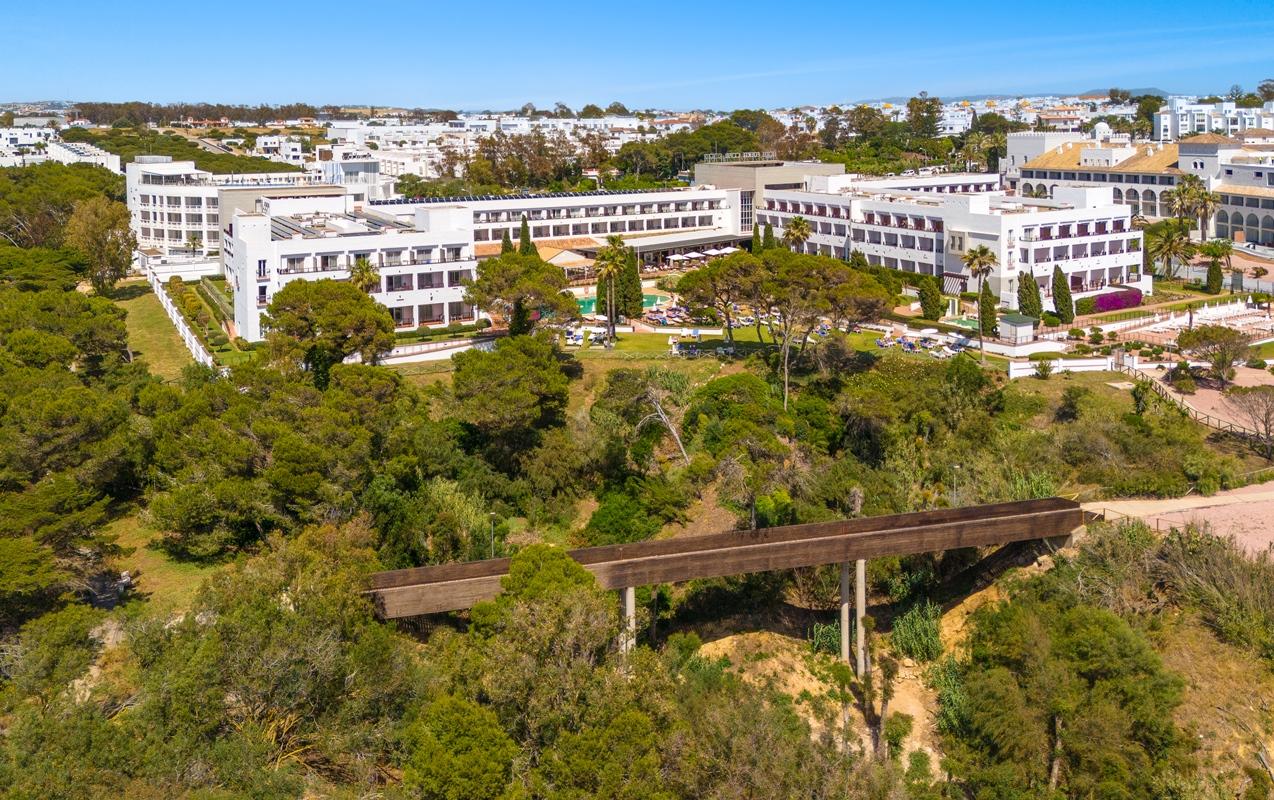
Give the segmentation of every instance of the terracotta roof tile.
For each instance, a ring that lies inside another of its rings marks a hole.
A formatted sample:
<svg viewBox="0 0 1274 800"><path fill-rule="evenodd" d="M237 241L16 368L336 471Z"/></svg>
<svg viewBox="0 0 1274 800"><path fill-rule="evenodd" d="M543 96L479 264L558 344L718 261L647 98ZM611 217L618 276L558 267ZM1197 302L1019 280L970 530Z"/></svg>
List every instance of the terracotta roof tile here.
<svg viewBox="0 0 1274 800"><path fill-rule="evenodd" d="M1068 170L1081 170L1089 172L1118 172L1155 173L1180 174L1177 164L1179 156L1178 147L1174 144L1156 145L1139 145L1135 147L1136 153L1123 161L1111 167L1080 166L1081 152L1088 147L1086 143L1068 143L1043 154L1023 165L1023 169Z"/></svg>

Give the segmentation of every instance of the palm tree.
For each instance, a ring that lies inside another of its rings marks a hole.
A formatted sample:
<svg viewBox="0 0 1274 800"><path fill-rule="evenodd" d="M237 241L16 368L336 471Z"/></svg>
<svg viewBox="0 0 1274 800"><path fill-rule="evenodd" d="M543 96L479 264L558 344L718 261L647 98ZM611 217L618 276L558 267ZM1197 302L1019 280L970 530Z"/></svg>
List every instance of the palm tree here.
<svg viewBox="0 0 1274 800"><path fill-rule="evenodd" d="M192 255L200 249L202 244L200 236L192 231L188 236L186 242L187 249L191 252Z"/></svg>
<svg viewBox="0 0 1274 800"><path fill-rule="evenodd" d="M627 248L622 237L616 233L607 237L607 245L598 251L594 266L599 286L604 284L606 293L608 348L615 338L615 291L618 280L627 263Z"/></svg>
<svg viewBox="0 0 1274 800"><path fill-rule="evenodd" d="M810 223L802 216L796 216L787 221L784 227L783 242L795 251L799 251L811 235Z"/></svg>
<svg viewBox="0 0 1274 800"><path fill-rule="evenodd" d="M995 253L985 245L979 245L963 254L961 260L972 276L978 280L978 294L980 299L984 280L998 264L998 259ZM981 355L981 360L985 365L985 346L983 329L979 318L979 339Z"/></svg>
<svg viewBox="0 0 1274 800"><path fill-rule="evenodd" d="M1158 261L1163 263L1165 278L1175 278L1177 264L1186 262L1195 254L1196 246L1190 239L1187 228L1176 220L1165 220L1148 227L1146 231L1146 252L1152 263Z"/></svg>
<svg viewBox="0 0 1274 800"><path fill-rule="evenodd" d="M1208 238L1208 220L1213 217L1221 203L1221 197L1218 193L1209 191L1201 187L1193 196L1193 212L1199 219L1200 240Z"/></svg>
<svg viewBox="0 0 1274 800"><path fill-rule="evenodd" d="M1161 197L1162 203L1173 216L1182 221L1193 215L1194 205L1194 200L1192 188L1183 184L1174 189L1164 192Z"/></svg>
<svg viewBox="0 0 1274 800"><path fill-rule="evenodd" d="M967 165L975 163L982 164L988 144L988 137L984 134L975 131L966 135L962 149L961 154Z"/></svg>
<svg viewBox="0 0 1274 800"><path fill-rule="evenodd" d="M355 261L350 271L350 283L361 291L369 294L380 289L381 282L378 268L374 265L364 256L358 256Z"/></svg>

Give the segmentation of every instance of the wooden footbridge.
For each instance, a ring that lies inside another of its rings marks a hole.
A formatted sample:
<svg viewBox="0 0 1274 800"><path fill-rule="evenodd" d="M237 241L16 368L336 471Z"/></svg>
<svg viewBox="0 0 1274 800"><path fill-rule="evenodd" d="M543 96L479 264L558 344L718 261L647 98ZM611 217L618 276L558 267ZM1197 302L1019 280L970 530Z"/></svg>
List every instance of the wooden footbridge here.
<svg viewBox="0 0 1274 800"><path fill-rule="evenodd" d="M841 656L849 661L849 563L856 562L856 620L865 616L865 562L870 558L1006 544L1027 540L1064 539L1085 522L1079 503L1061 498L1044 499L779 527L572 550L568 553L594 575L603 588L623 590L627 647L635 637L635 586L837 563L841 565ZM508 573L509 559L503 558L375 573L368 592L374 596L378 613L385 618L399 618L465 609L499 594L501 578ZM862 624L858 624L858 668L863 669Z"/></svg>

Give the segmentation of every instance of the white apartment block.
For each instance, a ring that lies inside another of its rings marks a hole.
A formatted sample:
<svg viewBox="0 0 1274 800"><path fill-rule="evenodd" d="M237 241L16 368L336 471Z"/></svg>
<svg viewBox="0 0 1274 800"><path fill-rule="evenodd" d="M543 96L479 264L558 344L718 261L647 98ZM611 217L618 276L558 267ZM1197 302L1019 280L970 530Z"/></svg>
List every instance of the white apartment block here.
<svg viewBox="0 0 1274 800"><path fill-rule="evenodd" d="M468 209L448 204L417 210L411 223L355 207L352 195L315 195L299 197L260 197L252 210L236 210L227 227L223 258L227 277L233 287L236 334L252 342L263 338L261 315L275 294L292 280L349 279L352 266L360 259L366 259L379 270L380 284L370 295L388 308L398 330L473 322L478 312L464 300L463 280L473 277L476 264L473 250L471 214Z"/></svg>
<svg viewBox="0 0 1274 800"><path fill-rule="evenodd" d="M356 200L384 200L393 196L394 178L389 175L382 175L381 163L376 153L365 148L345 145L334 145L317 148L313 168L325 183L346 186L356 195Z"/></svg>
<svg viewBox="0 0 1274 800"><path fill-rule="evenodd" d="M965 190L968 182L959 186L960 191L903 189L875 186L872 181L828 182L812 180L809 190L768 191L758 217L772 225L779 237L787 220L799 215L807 220L813 233L804 246L806 252L846 258L856 250L870 263L902 271L938 277L947 293L977 289L961 256L979 245L985 245L997 256L997 264L987 281L1002 304L1016 309L1018 280L1035 280L1051 308L1053 267L1061 267L1076 298L1103 292L1124 284L1150 291L1150 280L1142 275L1141 233L1131 227L1131 210L1114 202L1110 188L1060 189L1052 200L1022 200L997 191Z"/></svg>
<svg viewBox="0 0 1274 800"><path fill-rule="evenodd" d="M90 144L65 142L59 138L56 130L49 128L0 128L0 167L18 167L53 161L65 164L87 163L105 168L117 174L122 174L119 156Z"/></svg>
<svg viewBox="0 0 1274 800"><path fill-rule="evenodd" d="M126 190L132 229L138 241L138 249L164 255L180 253L207 255L221 248L222 222L220 215L220 192L226 189L284 187L315 185L322 182L318 176L301 172L230 174L216 174L196 168L193 161L173 161L167 156L140 156L125 166Z"/></svg>
<svg viewBox="0 0 1274 800"><path fill-rule="evenodd" d="M1241 108L1229 101L1211 104L1199 104L1191 98L1173 97L1153 116L1153 137L1156 141L1165 142L1175 141L1198 134L1215 133L1232 137L1251 129L1274 129L1274 101L1267 102L1259 108Z"/></svg>
<svg viewBox="0 0 1274 800"><path fill-rule="evenodd" d="M750 222L745 230L740 223L739 191L704 186L682 189L662 189L620 192L602 190L590 192L404 199L370 202L371 209L405 220L432 206L462 206L471 216L472 235L480 256L496 254L505 232L516 242L519 237L522 218L526 217L532 239L575 249L593 249L614 233L625 237L646 260L653 260L658 253L684 246L706 246L750 236Z"/></svg>
<svg viewBox="0 0 1274 800"><path fill-rule="evenodd" d="M0 147L11 148L31 147L41 143L46 143L58 139L58 131L54 129L45 127L0 127Z"/></svg>
<svg viewBox="0 0 1274 800"><path fill-rule="evenodd" d="M301 141L295 137L278 135L258 136L254 149L253 155L282 163L291 164L300 166L304 164L304 153Z"/></svg>

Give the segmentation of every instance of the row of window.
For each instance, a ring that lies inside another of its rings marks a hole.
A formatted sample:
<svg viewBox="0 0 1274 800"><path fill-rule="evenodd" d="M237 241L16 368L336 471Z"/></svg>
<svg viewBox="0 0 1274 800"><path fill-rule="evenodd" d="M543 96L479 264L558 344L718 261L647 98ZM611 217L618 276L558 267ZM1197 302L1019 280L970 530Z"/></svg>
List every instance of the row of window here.
<svg viewBox="0 0 1274 800"><path fill-rule="evenodd" d="M343 254L293 255L283 257L280 272L286 274L322 271L346 270L351 268L361 259L365 259L378 268L385 268L424 264L456 262L465 260L462 246L449 246L438 248L418 248L411 251L401 250L374 252L352 252ZM259 272L266 261L261 259L258 263Z"/></svg>
<svg viewBox="0 0 1274 800"><path fill-rule="evenodd" d="M178 224L184 222L189 225L201 225L205 223L213 228L219 226L219 214L209 214L205 217L202 213L188 213L184 216L179 212L171 212L166 214L158 212L153 213L146 211L142 211L139 218L143 223L148 222Z"/></svg>
<svg viewBox="0 0 1274 800"><path fill-rule="evenodd" d="M628 216L640 214L673 213L693 211L718 210L722 207L722 200L699 200L691 201L601 206L499 211L486 212L482 211L474 212L474 223L482 224L510 222L519 223L524 215L529 222L559 219L572 219L617 216Z"/></svg>
<svg viewBox="0 0 1274 800"><path fill-rule="evenodd" d="M187 242L192 235L203 241L216 242L221 238L219 230L196 231L181 229L152 228L143 226L140 230L140 239L165 239L183 243Z"/></svg>
<svg viewBox="0 0 1274 800"><path fill-rule="evenodd" d="M148 205L152 203L161 206L183 206L183 196L168 196L141 194L139 198L140 205ZM219 205L219 199L215 197L184 197L184 206L192 208L200 208L205 206L216 209Z"/></svg>
<svg viewBox="0 0 1274 800"><path fill-rule="evenodd" d="M445 322L472 322L476 316L475 306L456 301L445 304L439 303L388 307L396 327L402 328L438 324Z"/></svg>
<svg viewBox="0 0 1274 800"><path fill-rule="evenodd" d="M600 235L619 233L665 230L702 227L713 227L714 217L710 215L702 216L672 217L660 219L639 219L575 224L531 226L531 237L535 239L551 237ZM475 241L499 241L507 231L511 240L516 241L520 234L520 228L476 228L474 234Z"/></svg>
<svg viewBox="0 0 1274 800"><path fill-rule="evenodd" d="M1168 175L1157 175L1121 174L1117 173L1054 171L1023 169L1021 178L1026 179L1049 180L1076 180L1081 181L1138 184L1165 185L1170 186L1175 185L1175 177Z"/></svg>

